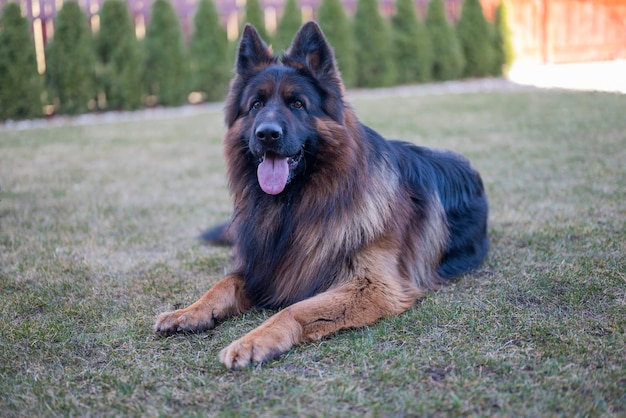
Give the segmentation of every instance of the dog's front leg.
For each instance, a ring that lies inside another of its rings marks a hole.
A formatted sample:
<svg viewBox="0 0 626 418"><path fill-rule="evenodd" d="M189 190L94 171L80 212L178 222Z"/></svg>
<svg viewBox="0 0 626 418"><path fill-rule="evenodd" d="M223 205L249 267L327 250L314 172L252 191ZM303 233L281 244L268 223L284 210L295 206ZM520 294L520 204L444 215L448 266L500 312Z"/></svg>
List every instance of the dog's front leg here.
<svg viewBox="0 0 626 418"><path fill-rule="evenodd" d="M186 308L160 314L156 319L155 332L171 334L170 333L193 331L202 331L213 328L217 320L221 320L225 318L245 312L251 307L251 303L244 289L244 282L240 275L232 274L221 280L196 302Z"/></svg>
<svg viewBox="0 0 626 418"><path fill-rule="evenodd" d="M253 363L266 361L283 353L294 345L307 341L314 341L343 328L358 327L373 323L380 318L400 313L409 308L422 293L412 286L404 286L396 281L384 281L375 279L361 278L290 306L274 315L261 325L243 337L235 341L220 352L220 360L227 368L238 369Z"/></svg>

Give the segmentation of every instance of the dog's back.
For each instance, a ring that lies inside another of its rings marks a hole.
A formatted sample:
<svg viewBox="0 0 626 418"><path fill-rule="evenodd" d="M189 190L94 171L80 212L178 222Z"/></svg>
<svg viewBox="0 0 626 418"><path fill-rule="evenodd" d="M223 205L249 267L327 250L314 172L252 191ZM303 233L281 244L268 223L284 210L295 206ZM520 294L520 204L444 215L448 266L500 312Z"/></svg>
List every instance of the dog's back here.
<svg viewBox="0 0 626 418"><path fill-rule="evenodd" d="M447 247L437 271L442 278L451 279L467 272L479 266L487 255L489 244L487 232L488 204L481 177L471 166L468 160L456 153L431 149L404 142L392 141L397 151L403 176L412 188L419 190L432 190L437 193L446 214L449 238Z"/></svg>

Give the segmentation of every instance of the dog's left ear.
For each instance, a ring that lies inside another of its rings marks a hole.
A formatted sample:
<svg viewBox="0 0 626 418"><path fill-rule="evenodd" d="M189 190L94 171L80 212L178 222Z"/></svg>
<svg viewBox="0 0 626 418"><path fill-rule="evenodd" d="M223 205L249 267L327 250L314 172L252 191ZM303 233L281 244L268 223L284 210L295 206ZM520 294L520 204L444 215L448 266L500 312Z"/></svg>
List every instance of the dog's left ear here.
<svg viewBox="0 0 626 418"><path fill-rule="evenodd" d="M320 27L316 22L310 21L302 26L295 36L290 47L286 52L283 58L283 62L288 65L297 66L305 65L316 77L330 76L337 76L338 73L332 48L328 43Z"/></svg>
<svg viewBox="0 0 626 418"><path fill-rule="evenodd" d="M276 59L273 55L271 48L263 41L254 26L248 23L244 28L242 36L239 44L237 58L235 68L236 73L245 78L247 78L256 73L263 67L276 63Z"/></svg>

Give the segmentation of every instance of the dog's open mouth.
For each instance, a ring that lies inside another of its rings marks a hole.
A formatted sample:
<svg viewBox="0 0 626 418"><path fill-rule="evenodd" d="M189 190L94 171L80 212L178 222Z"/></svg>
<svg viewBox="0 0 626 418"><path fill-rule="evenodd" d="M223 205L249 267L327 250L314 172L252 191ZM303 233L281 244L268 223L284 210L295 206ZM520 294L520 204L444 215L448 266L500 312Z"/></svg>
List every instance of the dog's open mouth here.
<svg viewBox="0 0 626 418"><path fill-rule="evenodd" d="M304 154L304 150L302 148L299 153L290 157L284 157L270 151L266 152L260 160L257 170L257 175L260 186L263 191L268 194L275 195L280 194L284 189L291 179L294 171L298 166Z"/></svg>

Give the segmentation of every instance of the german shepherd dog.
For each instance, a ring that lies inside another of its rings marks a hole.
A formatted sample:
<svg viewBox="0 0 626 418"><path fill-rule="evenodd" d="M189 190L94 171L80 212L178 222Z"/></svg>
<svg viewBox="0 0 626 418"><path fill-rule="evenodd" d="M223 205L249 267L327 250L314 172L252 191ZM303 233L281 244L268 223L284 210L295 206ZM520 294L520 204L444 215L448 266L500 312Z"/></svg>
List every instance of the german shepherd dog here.
<svg viewBox="0 0 626 418"><path fill-rule="evenodd" d="M344 99L344 89L332 50L318 25L311 21L300 28L287 52L276 58L252 25L246 25L239 45L234 77L226 103L225 120L228 128L224 141L228 179L234 206L231 222L206 234L215 241L232 241L234 264L232 272L189 307L158 315L154 331L164 334L211 329L220 321L255 307L280 310L255 329L222 350L218 356L227 368L242 368L252 363L265 362L306 341L315 341L337 330L371 324L381 318L402 313L429 290L480 265L488 250L487 222L488 204L480 176L461 155L388 140L361 123Z"/></svg>

